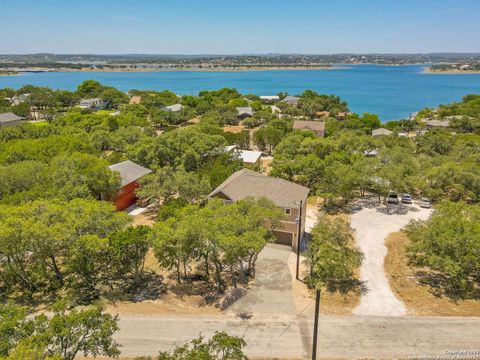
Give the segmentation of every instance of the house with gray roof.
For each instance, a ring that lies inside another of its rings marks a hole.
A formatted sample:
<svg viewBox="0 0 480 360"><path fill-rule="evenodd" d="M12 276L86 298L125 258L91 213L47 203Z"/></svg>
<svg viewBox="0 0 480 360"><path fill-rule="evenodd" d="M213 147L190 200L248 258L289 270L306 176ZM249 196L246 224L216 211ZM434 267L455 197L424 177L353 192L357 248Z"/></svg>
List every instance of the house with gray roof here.
<svg viewBox="0 0 480 360"><path fill-rule="evenodd" d="M306 130L311 131L318 135L319 136L324 137L325 131L325 122L323 121L310 121L298 120L294 120L293 127L294 130Z"/></svg>
<svg viewBox="0 0 480 360"><path fill-rule="evenodd" d="M442 120L435 119L427 121L426 126L429 128L448 128L450 125L450 121L448 120Z"/></svg>
<svg viewBox="0 0 480 360"><path fill-rule="evenodd" d="M246 169L242 169L233 174L208 195L209 198L218 198L222 199L226 202L233 202L244 199L248 197L259 198L264 197L270 200L285 213L285 219L281 222L281 226L273 230L278 243L291 246L295 249L297 248L299 228L300 228L300 239L302 239L305 231L306 208L307 198L310 190L306 187L297 184L280 178L272 177Z"/></svg>
<svg viewBox="0 0 480 360"><path fill-rule="evenodd" d="M10 127L15 126L23 122L24 118L16 115L16 114L9 112L5 113L0 114L0 127Z"/></svg>
<svg viewBox="0 0 480 360"><path fill-rule="evenodd" d="M387 129L383 128L378 128L380 129L376 129L372 130L372 136L388 136L393 134L393 132Z"/></svg>
<svg viewBox="0 0 480 360"><path fill-rule="evenodd" d="M117 208L117 210L124 210L135 203L137 199L135 191L139 186L138 180L144 176L152 172L151 170L146 168L131 161L127 160L119 163L108 166L110 170L119 174L120 178L120 188L113 201Z"/></svg>
<svg viewBox="0 0 480 360"><path fill-rule="evenodd" d="M280 101L286 103L290 105L297 106L300 99L299 97L291 96L286 96L285 98Z"/></svg>
<svg viewBox="0 0 480 360"><path fill-rule="evenodd" d="M248 107L236 107L237 113L237 117L241 119L243 119L247 117L252 117L253 115L253 111L252 107L246 106Z"/></svg>

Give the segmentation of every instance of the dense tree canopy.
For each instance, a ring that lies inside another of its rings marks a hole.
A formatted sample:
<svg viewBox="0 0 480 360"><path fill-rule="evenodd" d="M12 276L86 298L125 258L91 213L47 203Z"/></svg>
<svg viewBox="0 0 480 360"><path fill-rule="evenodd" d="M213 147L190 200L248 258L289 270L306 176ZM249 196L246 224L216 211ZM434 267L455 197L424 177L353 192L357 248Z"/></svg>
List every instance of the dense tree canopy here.
<svg viewBox="0 0 480 360"><path fill-rule="evenodd" d="M446 201L438 205L430 219L425 221L417 221L410 224L407 229L411 244L409 248L409 254L412 261L419 266L425 266L437 273L441 278L435 282L444 287L446 291L455 296L477 296L478 288L480 284L480 263L478 257L480 250L480 205L468 205L463 202L454 203Z"/></svg>

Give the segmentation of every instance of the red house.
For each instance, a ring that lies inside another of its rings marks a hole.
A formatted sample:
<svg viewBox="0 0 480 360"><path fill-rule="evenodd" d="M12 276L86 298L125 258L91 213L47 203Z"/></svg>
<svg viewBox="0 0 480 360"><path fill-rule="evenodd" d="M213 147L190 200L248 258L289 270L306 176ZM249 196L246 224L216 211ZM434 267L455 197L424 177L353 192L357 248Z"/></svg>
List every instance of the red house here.
<svg viewBox="0 0 480 360"><path fill-rule="evenodd" d="M145 175L151 173L151 170L141 166L129 160L109 166L109 170L119 172L121 179L121 187L113 200L118 211L124 210L135 203L137 199L135 191L139 186L138 180Z"/></svg>

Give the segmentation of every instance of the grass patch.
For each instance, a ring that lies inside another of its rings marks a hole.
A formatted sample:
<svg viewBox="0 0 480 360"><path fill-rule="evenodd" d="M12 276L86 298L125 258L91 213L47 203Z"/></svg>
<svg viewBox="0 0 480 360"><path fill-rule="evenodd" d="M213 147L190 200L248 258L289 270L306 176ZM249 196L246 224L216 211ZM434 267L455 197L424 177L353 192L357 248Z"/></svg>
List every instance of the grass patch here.
<svg viewBox="0 0 480 360"><path fill-rule="evenodd" d="M387 254L385 258L384 265L385 271L391 287L393 291L400 300L404 302L410 314L415 315L426 316L430 315L437 316L480 316L480 300L453 300L445 296L441 296L435 295L433 290L429 286L420 284L416 273L426 269L413 267L408 265L408 258L406 252L406 247L409 243L408 236L403 232L397 232L391 234L386 240Z"/></svg>

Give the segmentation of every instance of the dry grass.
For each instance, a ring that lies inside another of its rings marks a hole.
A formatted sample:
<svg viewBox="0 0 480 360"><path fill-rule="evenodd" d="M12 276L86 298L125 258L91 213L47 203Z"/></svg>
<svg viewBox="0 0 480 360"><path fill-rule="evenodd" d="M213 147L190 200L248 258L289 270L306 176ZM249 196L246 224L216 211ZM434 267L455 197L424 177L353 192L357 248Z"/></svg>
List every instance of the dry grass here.
<svg viewBox="0 0 480 360"><path fill-rule="evenodd" d="M273 157L269 156L267 157L262 157L260 158L260 162L261 172L266 175L268 175L271 169L271 165L273 160Z"/></svg>
<svg viewBox="0 0 480 360"><path fill-rule="evenodd" d="M445 296L441 297L435 296L430 290L428 286L419 284L417 277L415 275L419 269L409 266L406 251L406 246L410 243L407 236L403 231L390 234L385 243L388 252L385 258L384 267L392 289L398 298L403 301L411 315L428 316L480 316L480 300L464 300L454 301Z"/></svg>
<svg viewBox="0 0 480 360"><path fill-rule="evenodd" d="M135 226L142 225L146 225L150 226L154 224L156 215L154 212L148 210L140 214L133 216L132 225Z"/></svg>
<svg viewBox="0 0 480 360"><path fill-rule="evenodd" d="M242 125L224 125L223 130L224 132L239 133L246 128Z"/></svg>

